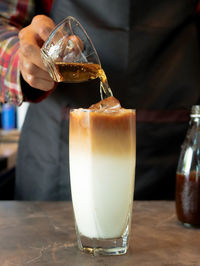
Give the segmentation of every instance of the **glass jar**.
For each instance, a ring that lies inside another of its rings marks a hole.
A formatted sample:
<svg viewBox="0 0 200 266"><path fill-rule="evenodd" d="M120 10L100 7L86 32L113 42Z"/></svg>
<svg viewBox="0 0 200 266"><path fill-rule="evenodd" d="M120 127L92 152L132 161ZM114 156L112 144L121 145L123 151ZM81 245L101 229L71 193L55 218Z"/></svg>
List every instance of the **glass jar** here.
<svg viewBox="0 0 200 266"><path fill-rule="evenodd" d="M190 117L189 127L184 141L182 146L176 174L176 209L178 220L186 226L200 227L200 105L192 106Z"/></svg>

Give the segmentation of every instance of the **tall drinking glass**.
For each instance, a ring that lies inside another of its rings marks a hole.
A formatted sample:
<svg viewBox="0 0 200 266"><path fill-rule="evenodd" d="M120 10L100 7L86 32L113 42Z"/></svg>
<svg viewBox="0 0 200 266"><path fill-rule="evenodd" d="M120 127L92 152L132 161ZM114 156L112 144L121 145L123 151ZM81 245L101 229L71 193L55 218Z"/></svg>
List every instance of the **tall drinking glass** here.
<svg viewBox="0 0 200 266"><path fill-rule="evenodd" d="M70 111L70 141L69 145L70 159L70 174L72 197L76 228L78 242L78 246L82 251L96 255L100 254L107 255L118 255L127 253L131 222L134 186L136 145L135 110L122 108L117 110L103 111L88 109L75 109Z"/></svg>

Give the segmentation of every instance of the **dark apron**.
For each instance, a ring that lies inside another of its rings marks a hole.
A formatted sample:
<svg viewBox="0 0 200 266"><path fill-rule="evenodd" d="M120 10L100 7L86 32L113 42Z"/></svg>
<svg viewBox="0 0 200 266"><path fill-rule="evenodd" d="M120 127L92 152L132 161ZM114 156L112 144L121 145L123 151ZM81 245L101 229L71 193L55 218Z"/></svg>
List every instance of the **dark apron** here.
<svg viewBox="0 0 200 266"><path fill-rule="evenodd" d="M194 10L195 5L193 1L185 0L161 0L139 1L119 0L111 1L107 0L95 1L81 0L75 1L55 0L51 16L56 23L70 15L76 17L86 29L95 46L115 97L119 99L124 108L135 108L137 113L137 147L135 193L135 199L174 199L175 173L181 144L185 135L188 123L189 110L193 104L200 104L200 58ZM70 199L68 152L68 113L70 107L87 107L100 100L99 89L99 80L79 84L59 84L58 88L46 99L38 104L31 104L25 120L19 147L16 181L16 198L29 200L61 200Z"/></svg>

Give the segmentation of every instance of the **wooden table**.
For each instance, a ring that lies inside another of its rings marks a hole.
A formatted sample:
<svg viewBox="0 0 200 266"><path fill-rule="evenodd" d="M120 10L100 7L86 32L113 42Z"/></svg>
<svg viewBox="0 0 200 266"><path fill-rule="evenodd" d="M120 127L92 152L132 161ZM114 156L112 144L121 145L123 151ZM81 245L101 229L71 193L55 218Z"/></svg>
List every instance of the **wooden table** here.
<svg viewBox="0 0 200 266"><path fill-rule="evenodd" d="M157 201L147 202L134 202L131 241L129 250L127 254L122 256L96 257L82 253L78 250L76 240L71 202L26 202L2 201L0 204L0 266L19 266L24 265L47 266L108 266L112 265L125 266L133 265L138 266L200 266L200 229L188 229L184 227L177 222L175 211L174 202Z"/></svg>

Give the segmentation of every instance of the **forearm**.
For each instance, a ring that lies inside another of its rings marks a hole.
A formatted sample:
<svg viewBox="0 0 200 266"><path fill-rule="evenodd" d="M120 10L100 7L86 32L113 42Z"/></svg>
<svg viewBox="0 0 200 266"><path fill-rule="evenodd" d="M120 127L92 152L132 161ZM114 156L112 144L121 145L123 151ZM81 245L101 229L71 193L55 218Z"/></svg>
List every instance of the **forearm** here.
<svg viewBox="0 0 200 266"><path fill-rule="evenodd" d="M33 15L31 10L34 10L34 5L32 0L15 0L11 1L5 1L0 3L0 100L3 102L8 101L12 103L20 105L23 100L23 96L21 90L19 76L18 51L19 45L18 33L21 28L27 23L28 23L32 16Z"/></svg>
<svg viewBox="0 0 200 266"><path fill-rule="evenodd" d="M24 82L21 83L19 67L19 57L18 53L19 45L19 40L18 36L19 30L25 26L30 23L34 14L31 11L35 9L34 5L34 1L30 0L16 0L12 1L10 0L0 4L0 102L10 102L16 105L20 105L23 100L37 102L45 98L48 94L40 92L35 89L30 87L28 91L28 85Z"/></svg>

